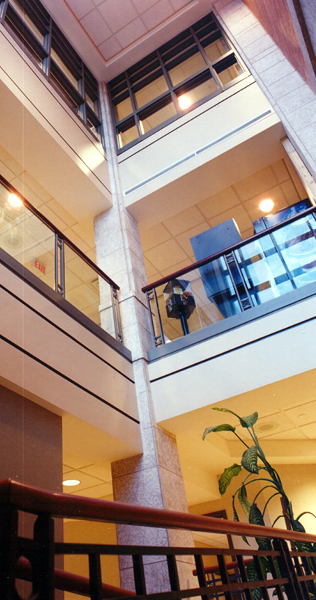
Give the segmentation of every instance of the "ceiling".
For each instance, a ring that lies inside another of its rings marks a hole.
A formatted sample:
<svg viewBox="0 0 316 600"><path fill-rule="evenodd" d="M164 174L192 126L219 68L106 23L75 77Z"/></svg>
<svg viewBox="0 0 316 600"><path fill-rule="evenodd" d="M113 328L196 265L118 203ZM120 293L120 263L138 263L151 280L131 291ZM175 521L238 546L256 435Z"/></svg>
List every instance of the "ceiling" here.
<svg viewBox="0 0 316 600"><path fill-rule="evenodd" d="M41 0L49 12L97 78L108 81L164 43L206 14L211 10L211 0Z"/></svg>

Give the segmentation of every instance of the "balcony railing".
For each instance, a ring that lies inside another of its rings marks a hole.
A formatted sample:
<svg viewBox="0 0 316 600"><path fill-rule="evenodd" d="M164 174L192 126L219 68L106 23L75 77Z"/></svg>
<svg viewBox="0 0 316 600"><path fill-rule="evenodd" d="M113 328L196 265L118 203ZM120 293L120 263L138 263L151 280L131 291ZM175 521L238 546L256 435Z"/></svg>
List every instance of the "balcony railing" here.
<svg viewBox="0 0 316 600"><path fill-rule="evenodd" d="M142 292L146 292L151 318L152 331L156 346L191 333L262 304L316 280L316 208L312 207L290 218L227 248L142 288Z"/></svg>
<svg viewBox="0 0 316 600"><path fill-rule="evenodd" d="M134 600L181 600L185 598L200 598L205 599L223 597L227 600L269 600L273 593L280 600L314 600L316 591L315 583L316 569L315 535L196 515L49 492L8 480L0 482L0 579L1 599L10 600L20 598L15 588L18 578L33 582L30 597L39 600L54 600L56 587L87 596L94 600L100 600L105 597L130 597L135 591ZM74 519L125 524L131 527L139 526L186 530L193 532L204 532L204 547L137 546L127 545L58 542L55 538L54 523L64 517ZM102 573L101 556L128 557L132 568L131 590L127 591L109 586L106 582L107 568ZM55 556L84 555L88 557L89 573L87 579L54 568ZM217 548L205 542L207 534L246 536L250 545L245 549L237 541L234 548L223 547ZM167 578L158 578L160 591L148 591L147 556L160 558L153 563L157 570L165 567ZM34 526L32 538L18 535L19 519L25 518L24 513L31 513ZM192 576L181 584L177 562L178 557L184 557L189 569L192 564ZM211 560L213 569L218 575L213 581L207 581L207 564Z"/></svg>
<svg viewBox="0 0 316 600"><path fill-rule="evenodd" d="M0 246L15 259L97 324L101 326L99 309L100 303L100 289L102 285L102 299L107 298L106 325L102 322L102 328L122 342L122 333L117 295L119 286L99 268L73 243L4 179L0 175Z"/></svg>

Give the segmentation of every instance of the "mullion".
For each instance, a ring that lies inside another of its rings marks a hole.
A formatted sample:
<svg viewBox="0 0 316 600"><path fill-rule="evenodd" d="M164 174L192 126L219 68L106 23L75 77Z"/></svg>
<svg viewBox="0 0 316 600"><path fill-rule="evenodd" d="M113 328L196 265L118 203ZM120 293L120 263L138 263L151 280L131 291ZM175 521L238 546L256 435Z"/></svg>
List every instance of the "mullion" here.
<svg viewBox="0 0 316 600"><path fill-rule="evenodd" d="M53 75L61 86L77 104L78 108L84 101L81 95L78 91L69 80L54 60L51 57L51 65L50 72L51 76Z"/></svg>
<svg viewBox="0 0 316 600"><path fill-rule="evenodd" d="M179 109L178 101L177 96L174 90L174 86L172 84L168 71L165 66L161 55L159 50L157 50L157 55L159 59L163 73L167 82L168 87L171 98L175 106L177 115L180 115L181 113Z"/></svg>
<svg viewBox="0 0 316 600"><path fill-rule="evenodd" d="M224 88L223 87L217 73L210 62L204 49L196 35L196 34L193 29L191 27L192 33L199 49L205 62L209 69L213 78L214 79L218 89L222 90Z"/></svg>
<svg viewBox="0 0 316 600"><path fill-rule="evenodd" d="M4 2L1 2L0 7L0 18L1 22L4 22L7 8L8 6L8 0L4 0Z"/></svg>
<svg viewBox="0 0 316 600"><path fill-rule="evenodd" d="M18 37L25 46L29 53L33 54L43 61L46 57L47 53L44 47L37 39L29 28L19 15L9 3L7 9L5 16L5 23L7 23L12 30L14 34Z"/></svg>
<svg viewBox="0 0 316 600"><path fill-rule="evenodd" d="M17 4L19 4L24 13L27 15L36 26L43 34L47 31L49 24L49 19L45 15L43 16L36 11L33 5L27 0L25 2L21 2L21 0L16 0Z"/></svg>
<svg viewBox="0 0 316 600"><path fill-rule="evenodd" d="M142 134L139 123L137 112L137 108L136 103L133 92L132 87L129 80L128 72L126 70L125 74L127 87L129 92L130 97L132 106L134 121L134 126L135 124L137 130L138 138L141 138Z"/></svg>

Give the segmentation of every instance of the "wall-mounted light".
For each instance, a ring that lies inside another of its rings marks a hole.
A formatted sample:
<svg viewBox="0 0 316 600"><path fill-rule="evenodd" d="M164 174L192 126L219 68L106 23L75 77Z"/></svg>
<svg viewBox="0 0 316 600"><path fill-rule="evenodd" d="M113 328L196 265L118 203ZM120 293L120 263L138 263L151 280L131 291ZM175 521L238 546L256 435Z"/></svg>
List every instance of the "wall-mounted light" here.
<svg viewBox="0 0 316 600"><path fill-rule="evenodd" d="M19 198L14 194L10 194L8 198L8 201L11 206L15 208L17 208L23 205L23 203L21 199Z"/></svg>
<svg viewBox="0 0 316 600"><path fill-rule="evenodd" d="M274 205L274 202L270 199L266 199L262 201L261 202L259 206L259 207L262 212L266 212L267 213L271 211Z"/></svg>

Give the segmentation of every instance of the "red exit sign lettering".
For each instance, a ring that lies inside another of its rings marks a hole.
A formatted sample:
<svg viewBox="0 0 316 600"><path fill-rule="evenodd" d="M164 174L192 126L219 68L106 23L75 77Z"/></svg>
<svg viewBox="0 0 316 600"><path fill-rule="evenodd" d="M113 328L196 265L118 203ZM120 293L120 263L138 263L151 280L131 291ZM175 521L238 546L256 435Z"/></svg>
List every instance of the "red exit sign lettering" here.
<svg viewBox="0 0 316 600"><path fill-rule="evenodd" d="M34 267L38 269L41 273L45 274L45 265L42 264L39 260L35 259L34 260Z"/></svg>

